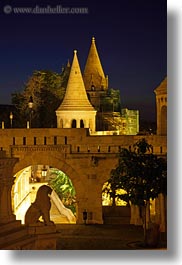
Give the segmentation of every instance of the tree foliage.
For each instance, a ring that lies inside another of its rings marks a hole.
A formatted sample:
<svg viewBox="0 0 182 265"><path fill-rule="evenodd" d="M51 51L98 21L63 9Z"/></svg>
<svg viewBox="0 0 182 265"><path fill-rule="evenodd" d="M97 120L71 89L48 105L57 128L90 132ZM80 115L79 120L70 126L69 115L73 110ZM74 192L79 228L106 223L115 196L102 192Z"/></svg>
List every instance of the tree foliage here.
<svg viewBox="0 0 182 265"><path fill-rule="evenodd" d="M16 107L16 116L19 119L16 121L17 127L26 127L26 123L29 118L30 114L30 110L27 106L31 96L33 100L32 119L32 127L56 127L56 116L55 111L59 106L64 96L69 74L69 68L65 68L65 70L60 74L50 71L34 71L32 76L28 80L22 92L15 92L12 96L12 102Z"/></svg>
<svg viewBox="0 0 182 265"><path fill-rule="evenodd" d="M120 91L118 90L113 89L109 89L109 90L106 95L101 96L100 101L100 111L105 112L119 112L121 111L120 98Z"/></svg>
<svg viewBox="0 0 182 265"><path fill-rule="evenodd" d="M66 207L70 209L71 209L74 214L76 213L75 202L76 204L76 193L73 185L71 180L70 180L68 176L61 171L56 169L53 169L51 172L51 178L49 182L49 185L54 189L61 200L65 206Z"/></svg>
<svg viewBox="0 0 182 265"><path fill-rule="evenodd" d="M146 201L148 201L157 197L159 193L167 193L167 164L166 159L157 156L152 153L153 147L144 139L140 139L137 143L133 145L133 151L124 148L120 151L118 164L116 168L111 171L111 176L108 182L111 186L112 192L110 192L110 196L113 198L117 197L128 202L130 201L133 204L141 206L144 206ZM116 191L118 189L123 189L128 193L124 194L117 194Z"/></svg>

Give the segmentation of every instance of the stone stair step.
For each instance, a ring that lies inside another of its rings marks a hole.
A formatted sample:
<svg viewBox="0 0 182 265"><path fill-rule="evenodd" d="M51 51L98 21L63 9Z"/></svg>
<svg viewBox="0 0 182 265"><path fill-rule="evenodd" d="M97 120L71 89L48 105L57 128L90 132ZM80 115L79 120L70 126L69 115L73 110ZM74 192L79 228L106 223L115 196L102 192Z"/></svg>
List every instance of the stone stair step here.
<svg viewBox="0 0 182 265"><path fill-rule="evenodd" d="M20 227L18 228L10 229L9 231L3 232L0 233L0 246L6 244L4 243L9 244L9 242L13 242L23 237L28 237L28 232L26 228L24 227Z"/></svg>

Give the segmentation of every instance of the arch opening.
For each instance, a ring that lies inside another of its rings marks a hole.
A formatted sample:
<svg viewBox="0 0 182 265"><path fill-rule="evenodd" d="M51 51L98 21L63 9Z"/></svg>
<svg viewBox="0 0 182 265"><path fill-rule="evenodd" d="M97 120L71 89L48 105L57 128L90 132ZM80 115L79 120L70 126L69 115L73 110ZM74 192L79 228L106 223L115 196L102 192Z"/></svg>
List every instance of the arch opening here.
<svg viewBox="0 0 182 265"><path fill-rule="evenodd" d="M119 206L127 206L127 202L119 198L119 195L126 194L126 191L122 189L118 189L114 190L114 189L109 182L105 182L102 189L102 206L114 206L112 205Z"/></svg>
<svg viewBox="0 0 182 265"><path fill-rule="evenodd" d="M107 182L105 182L102 188L102 202L103 214L104 222L108 224L111 223L115 223L119 224L126 223L130 224L130 218L133 218L131 211L132 206L131 202L127 202L121 199L119 195L123 195L127 193L125 190L121 189L115 189L115 187L114 183L110 184L108 180ZM153 221L155 220L156 212L156 208L155 206L156 200L151 198L150 201L149 214L150 212L150 220ZM140 209L142 213L142 208L140 208Z"/></svg>
<svg viewBox="0 0 182 265"><path fill-rule="evenodd" d="M71 128L77 128L77 123L76 119L73 119L72 121Z"/></svg>
<svg viewBox="0 0 182 265"><path fill-rule="evenodd" d="M53 222L57 224L62 223L76 223L77 216L76 193L75 189L71 180L64 172L56 168L46 165L31 165L19 171L14 175L15 179L15 183L12 189L12 208L17 220L21 220L22 224L24 224L24 219L26 212L29 207L35 200L37 191L41 185L47 185L51 187L53 191L51 195L51 203L50 218Z"/></svg>
<svg viewBox="0 0 182 265"><path fill-rule="evenodd" d="M84 122L81 118L80 123L80 128L84 128Z"/></svg>

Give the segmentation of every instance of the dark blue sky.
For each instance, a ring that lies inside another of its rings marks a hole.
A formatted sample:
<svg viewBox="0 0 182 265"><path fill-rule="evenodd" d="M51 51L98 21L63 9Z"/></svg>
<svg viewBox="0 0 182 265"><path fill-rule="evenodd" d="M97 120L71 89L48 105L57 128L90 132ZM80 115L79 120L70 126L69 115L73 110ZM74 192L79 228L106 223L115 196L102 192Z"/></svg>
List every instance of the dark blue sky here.
<svg viewBox="0 0 182 265"><path fill-rule="evenodd" d="M22 90L25 83L34 70L40 70L45 69L60 72L62 65L66 63L68 58L72 59L74 49L78 49L78 56L82 70L83 71L91 41L93 35L96 39L96 43L105 74L109 74L109 87L113 88L120 89L122 107L127 107L130 109L139 109L141 117L145 119L155 120L155 95L153 91L165 77L167 73L167 11L166 7L167 1L163 0L125 0L99 1L92 0L56 1L52 0L46 1L33 0L21 1L15 1L1 0L0 23L0 104L7 104L11 102L11 93ZM88 8L89 14L76 15L50 14L46 15L16 14L13 11L8 14L4 13L3 8L8 5L12 7L36 7L36 5L44 7L60 5L63 7L84 7Z"/></svg>

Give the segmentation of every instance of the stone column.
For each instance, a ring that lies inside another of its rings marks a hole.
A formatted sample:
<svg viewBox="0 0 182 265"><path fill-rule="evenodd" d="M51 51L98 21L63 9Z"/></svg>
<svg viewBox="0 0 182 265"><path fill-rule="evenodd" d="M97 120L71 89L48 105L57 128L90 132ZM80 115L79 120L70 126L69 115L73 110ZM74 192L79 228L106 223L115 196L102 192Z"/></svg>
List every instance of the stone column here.
<svg viewBox="0 0 182 265"><path fill-rule="evenodd" d="M142 225L143 224L142 219L140 215L140 211L139 206L131 204L131 215L130 224L138 225Z"/></svg>
<svg viewBox="0 0 182 265"><path fill-rule="evenodd" d="M159 197L155 198L155 223L160 224L160 208Z"/></svg>
<svg viewBox="0 0 182 265"><path fill-rule="evenodd" d="M80 128L80 122L81 120L80 119L76 119L76 128Z"/></svg>
<svg viewBox="0 0 182 265"><path fill-rule="evenodd" d="M148 229L150 225L151 221L150 218L150 201L147 201L146 204L146 228Z"/></svg>
<svg viewBox="0 0 182 265"><path fill-rule="evenodd" d="M165 232L166 230L166 212L165 201L164 194L160 193L158 197L159 197L160 211L160 230L161 232Z"/></svg>
<svg viewBox="0 0 182 265"><path fill-rule="evenodd" d="M5 224L16 220L15 215L13 215L12 208L12 200L11 195L12 187L14 183L13 174L13 170L14 166L18 161L18 159L16 158L10 158L6 157L4 151L1 150L0 153L0 222L1 224Z"/></svg>
<svg viewBox="0 0 182 265"><path fill-rule="evenodd" d="M156 199L156 215L155 222L160 225L160 230L161 232L165 232L166 230L166 203L164 194L160 193Z"/></svg>

